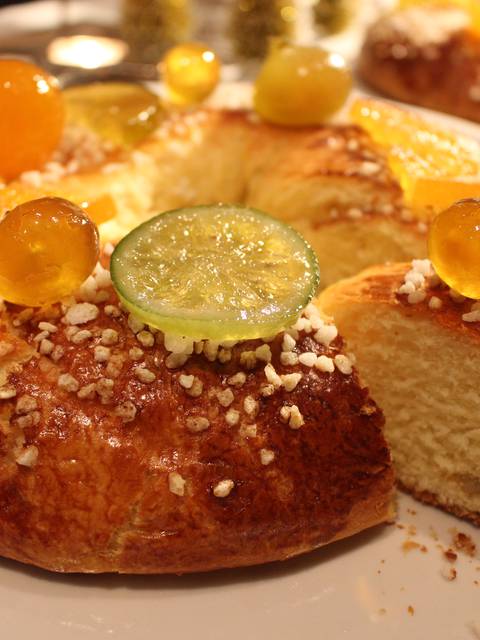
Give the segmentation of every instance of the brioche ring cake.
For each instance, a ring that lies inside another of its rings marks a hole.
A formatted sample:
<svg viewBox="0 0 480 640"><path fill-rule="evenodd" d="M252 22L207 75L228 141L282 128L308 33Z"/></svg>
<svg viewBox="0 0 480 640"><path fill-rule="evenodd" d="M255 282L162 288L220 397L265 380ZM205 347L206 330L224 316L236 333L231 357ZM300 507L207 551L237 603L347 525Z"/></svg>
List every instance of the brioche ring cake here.
<svg viewBox="0 0 480 640"><path fill-rule="evenodd" d="M334 315L340 330L357 356L359 367L374 397L386 414L386 437L391 447L397 475L402 486L422 501L439 506L480 526L480 443L478 417L480 411L477 382L480 371L478 302L467 299L442 284L428 260L414 260L412 264L395 264L372 267L325 290L320 299L322 308Z"/></svg>
<svg viewBox="0 0 480 640"><path fill-rule="evenodd" d="M4 211L24 201L46 195L61 196L78 203L96 201L106 197L113 199L115 215L97 218L103 241L116 241L142 221L161 211L187 206L220 202L241 202L268 212L293 225L307 238L319 256L323 286L354 273L367 265L388 260L405 260L426 253L425 232L411 216L405 216L401 188L390 170L384 153L360 127L353 125L327 124L322 126L297 128L271 125L260 120L251 111L216 109L199 109L186 114L172 114L155 133L131 151L103 149L90 133L78 130L68 131L57 161L48 165L44 172L28 172L0 191L0 209Z"/></svg>
<svg viewBox="0 0 480 640"><path fill-rule="evenodd" d="M466 12L455 6L428 5L409 8L383 16L369 30L358 61L358 70L361 77L366 83L378 91L395 99L450 113L457 116L480 122L480 37L469 27L470 19Z"/></svg>
<svg viewBox="0 0 480 640"><path fill-rule="evenodd" d="M268 342L257 340L222 346L211 341L191 343L150 329L122 309L110 283L109 271L98 265L88 284L69 302L35 310L4 304L0 320L0 555L57 572L181 573L255 564L288 558L392 518L393 471L382 432L383 414L361 384L334 326L310 304L294 328Z"/></svg>

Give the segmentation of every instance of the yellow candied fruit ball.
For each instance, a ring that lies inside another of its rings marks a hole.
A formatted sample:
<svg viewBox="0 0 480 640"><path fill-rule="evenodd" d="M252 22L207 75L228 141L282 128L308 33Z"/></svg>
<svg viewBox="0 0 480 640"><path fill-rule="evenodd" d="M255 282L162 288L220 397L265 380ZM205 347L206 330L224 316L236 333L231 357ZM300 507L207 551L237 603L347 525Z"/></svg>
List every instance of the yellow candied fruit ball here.
<svg viewBox="0 0 480 640"><path fill-rule="evenodd" d="M315 46L305 46L295 45L275 40L256 80L254 90L254 105L257 112L265 119L276 124L300 126L319 124L325 121L343 105L351 89L352 84L351 75L345 64L343 57L336 53L332 53Z"/></svg>
<svg viewBox="0 0 480 640"><path fill-rule="evenodd" d="M187 43L170 48L160 65L167 93L167 98L171 103L179 105L189 105L198 104L210 95L218 84L221 66L218 58L212 49L201 43Z"/></svg>
<svg viewBox="0 0 480 640"><path fill-rule="evenodd" d="M121 146L130 147L140 142L153 132L161 122L164 115L164 109L158 96L140 84L129 82L97 82L71 87L64 91L64 96L66 107L67 121L76 125L80 124L93 131L103 138Z"/></svg>
<svg viewBox="0 0 480 640"><path fill-rule="evenodd" d="M99 240L97 228L79 206L63 199L46 197L24 203L7 212L0 222L0 297L12 303L34 307L56 302L75 291L91 273L98 259L99 253Z"/></svg>
<svg viewBox="0 0 480 640"><path fill-rule="evenodd" d="M429 256L436 271L442 280L465 297L480 299L480 199L465 199L457 202L437 215L434 219L430 227L428 242Z"/></svg>
<svg viewBox="0 0 480 640"><path fill-rule="evenodd" d="M46 162L59 143L62 134L64 122L64 109L63 98L54 78L37 66L20 60L1 59L0 66L0 177L7 181L14 179L24 171L38 169Z"/></svg>

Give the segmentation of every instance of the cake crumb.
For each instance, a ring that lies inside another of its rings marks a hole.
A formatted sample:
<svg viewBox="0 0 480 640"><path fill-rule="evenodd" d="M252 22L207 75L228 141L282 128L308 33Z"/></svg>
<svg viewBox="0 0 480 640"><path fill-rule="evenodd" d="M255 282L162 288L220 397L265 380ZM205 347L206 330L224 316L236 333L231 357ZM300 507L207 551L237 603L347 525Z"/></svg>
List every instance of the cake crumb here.
<svg viewBox="0 0 480 640"><path fill-rule="evenodd" d="M441 574L444 579L448 581L454 581L457 577L457 572L455 568L450 566L446 566L441 569Z"/></svg>
<svg viewBox="0 0 480 640"><path fill-rule="evenodd" d="M444 555L447 560L452 563L456 561L458 557L456 553L450 548L447 549L447 550L443 552Z"/></svg>
<svg viewBox="0 0 480 640"><path fill-rule="evenodd" d="M409 615L413 616L415 612L414 607L411 605L409 605L407 609L407 610L409 614Z"/></svg>
<svg viewBox="0 0 480 640"><path fill-rule="evenodd" d="M470 536L462 532L453 531L452 546L458 551L460 551L471 557L475 556L476 549L476 545Z"/></svg>

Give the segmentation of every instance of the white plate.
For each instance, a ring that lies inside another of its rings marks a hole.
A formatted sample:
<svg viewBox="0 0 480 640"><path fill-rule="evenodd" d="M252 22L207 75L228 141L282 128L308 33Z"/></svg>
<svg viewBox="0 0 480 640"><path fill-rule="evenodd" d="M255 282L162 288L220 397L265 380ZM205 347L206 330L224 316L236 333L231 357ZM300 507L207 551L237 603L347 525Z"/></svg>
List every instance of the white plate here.
<svg viewBox="0 0 480 640"><path fill-rule="evenodd" d="M480 639L480 557L472 558L460 554L454 566L448 564L442 551L451 545L454 528L467 533L480 549L480 530L440 511L420 504L400 493L398 525L380 527L291 561L255 568L184 577L58 576L0 559L0 638L19 640L99 640L106 637L134 640L149 640L156 637L180 640L337 640L405 640L465 640ZM465 133L479 133L480 127L438 114L431 114L436 121ZM451 566L457 568L457 578L450 582L442 574ZM412 540L420 546L407 545L408 551L403 547L406 540Z"/></svg>
<svg viewBox="0 0 480 640"><path fill-rule="evenodd" d="M460 554L454 566L448 563L442 552L451 545L455 529L468 534L480 550L480 531L438 510L420 504L400 493L397 525L379 527L294 560L250 569L224 571L195 576L171 577L81 576L58 576L0 559L0 638L16 640L98 640L109 637L132 640L163 638L179 640L335 640L340 637L349 640L469 640L480 639L480 559ZM430 114L434 120L467 134L478 136L480 129L477 125L438 114ZM452 566L457 570L456 580L448 581L444 576ZM222 88L217 97L224 103L225 95Z"/></svg>
<svg viewBox="0 0 480 640"><path fill-rule="evenodd" d="M480 636L480 561L460 554L455 565L448 565L439 547L449 547L454 527L468 534L480 545L480 531L441 512L417 503L401 494L398 524L379 527L294 560L250 569L222 571L203 575L177 577L57 576L6 561L0 562L0 619L2 639L97 640L108 637L129 640L149 640L155 638L182 640L334 640L341 637L350 640L471 640ZM456 566L457 579L449 583L442 575L442 569ZM426 546L424 553L418 546L408 551L403 546L407 539Z"/></svg>
<svg viewBox="0 0 480 640"><path fill-rule="evenodd" d="M114 24L118 18L119 12L120 0L71 0L67 2L60 0L37 0L23 4L5 7L0 10L0 36L6 35L10 37L17 32L24 32L65 27L67 25L85 22L106 26Z"/></svg>

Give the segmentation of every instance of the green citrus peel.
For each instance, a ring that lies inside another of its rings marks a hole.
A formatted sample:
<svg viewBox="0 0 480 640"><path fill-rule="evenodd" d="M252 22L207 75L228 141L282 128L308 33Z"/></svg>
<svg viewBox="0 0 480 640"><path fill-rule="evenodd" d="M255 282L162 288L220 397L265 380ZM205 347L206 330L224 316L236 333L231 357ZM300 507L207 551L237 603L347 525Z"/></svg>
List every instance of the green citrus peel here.
<svg viewBox="0 0 480 640"><path fill-rule="evenodd" d="M111 258L111 271L113 283L124 305L142 321L165 332L194 338L220 341L250 339L273 335L293 324L315 294L319 283L319 268L315 254L306 241L291 227L259 211L237 205L212 205L175 210L158 215L136 228L119 243Z"/></svg>

